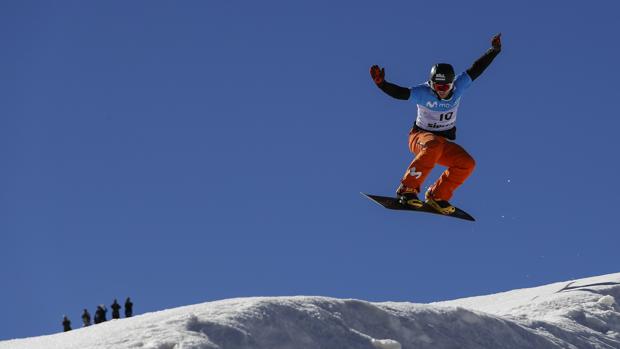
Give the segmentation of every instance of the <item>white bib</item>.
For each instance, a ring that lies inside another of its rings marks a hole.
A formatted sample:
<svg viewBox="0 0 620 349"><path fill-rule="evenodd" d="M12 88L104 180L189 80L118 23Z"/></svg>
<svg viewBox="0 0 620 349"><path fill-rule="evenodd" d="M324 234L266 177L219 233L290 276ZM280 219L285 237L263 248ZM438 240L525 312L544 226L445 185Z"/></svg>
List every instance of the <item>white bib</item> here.
<svg viewBox="0 0 620 349"><path fill-rule="evenodd" d="M459 103L458 100L450 109L437 111L438 110L433 110L419 104L417 106L417 111L416 124L419 128L430 131L444 131L453 128L456 122ZM441 104L443 102L432 102ZM445 104L451 104L450 102Z"/></svg>

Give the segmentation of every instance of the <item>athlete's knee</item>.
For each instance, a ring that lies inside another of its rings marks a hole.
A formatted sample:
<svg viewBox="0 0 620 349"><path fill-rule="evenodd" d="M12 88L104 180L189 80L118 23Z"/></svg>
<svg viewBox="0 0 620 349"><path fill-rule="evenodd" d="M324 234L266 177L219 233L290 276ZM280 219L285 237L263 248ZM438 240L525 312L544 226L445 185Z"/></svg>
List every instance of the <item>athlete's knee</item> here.
<svg viewBox="0 0 620 349"><path fill-rule="evenodd" d="M475 159L468 154L465 154L459 158L459 167L472 171L476 168L476 163Z"/></svg>

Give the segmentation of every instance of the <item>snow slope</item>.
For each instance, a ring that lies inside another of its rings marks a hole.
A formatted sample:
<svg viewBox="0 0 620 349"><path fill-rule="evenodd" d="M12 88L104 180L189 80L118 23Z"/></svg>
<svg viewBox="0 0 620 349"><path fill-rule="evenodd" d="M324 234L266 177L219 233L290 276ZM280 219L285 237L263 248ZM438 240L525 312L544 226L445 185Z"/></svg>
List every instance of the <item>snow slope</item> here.
<svg viewBox="0 0 620 349"><path fill-rule="evenodd" d="M133 318L111 321L91 327L53 335L0 342L0 349L88 349L92 348L221 349L251 348L262 349L348 348L365 349L432 348L436 349L467 348L620 348L620 305L615 301L620 299L620 273L477 297L427 304L400 303L392 302L380 303L319 297L284 297L231 299L189 306L141 315Z"/></svg>

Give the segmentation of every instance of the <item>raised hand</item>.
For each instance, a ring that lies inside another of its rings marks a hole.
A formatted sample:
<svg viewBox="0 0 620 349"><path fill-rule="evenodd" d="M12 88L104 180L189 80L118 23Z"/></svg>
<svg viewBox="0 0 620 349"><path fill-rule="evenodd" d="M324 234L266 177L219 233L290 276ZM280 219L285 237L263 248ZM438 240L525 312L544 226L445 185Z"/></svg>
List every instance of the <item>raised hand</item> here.
<svg viewBox="0 0 620 349"><path fill-rule="evenodd" d="M370 69L370 74L375 83L378 85L382 84L384 81L385 73L385 69L381 68L377 65L373 65Z"/></svg>
<svg viewBox="0 0 620 349"><path fill-rule="evenodd" d="M500 50L501 48L501 33L499 33L494 36L493 37L491 41L492 47L497 50Z"/></svg>

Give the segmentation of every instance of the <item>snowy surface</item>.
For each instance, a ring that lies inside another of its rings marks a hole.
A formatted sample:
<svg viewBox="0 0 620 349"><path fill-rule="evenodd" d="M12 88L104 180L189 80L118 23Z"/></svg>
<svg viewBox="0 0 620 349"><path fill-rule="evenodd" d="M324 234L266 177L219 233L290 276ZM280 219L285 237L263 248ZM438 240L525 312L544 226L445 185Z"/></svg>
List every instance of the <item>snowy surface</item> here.
<svg viewBox="0 0 620 349"><path fill-rule="evenodd" d="M99 348L206 349L219 348L224 349L247 348L263 349L348 348L364 349L435 348L620 348L620 273L489 295L428 304L419 304L396 302L374 303L364 301L316 297L301 297L243 298L212 302L145 314L128 319L116 320L93 326L53 335L0 342L0 349L82 349Z"/></svg>

